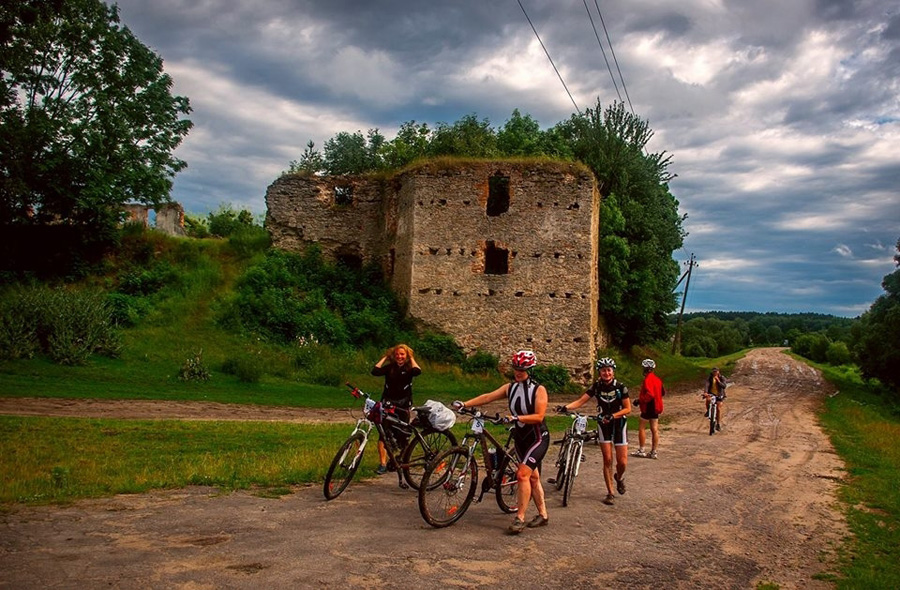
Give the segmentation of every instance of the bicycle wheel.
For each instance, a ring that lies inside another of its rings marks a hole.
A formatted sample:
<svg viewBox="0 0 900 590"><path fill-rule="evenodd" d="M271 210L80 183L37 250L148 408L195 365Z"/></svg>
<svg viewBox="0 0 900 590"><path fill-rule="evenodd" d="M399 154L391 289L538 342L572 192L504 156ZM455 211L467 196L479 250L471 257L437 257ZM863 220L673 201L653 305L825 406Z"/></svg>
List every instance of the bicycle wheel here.
<svg viewBox="0 0 900 590"><path fill-rule="evenodd" d="M713 435L715 432L715 427L717 418L718 408L716 402L711 402L709 410L709 435Z"/></svg>
<svg viewBox="0 0 900 590"><path fill-rule="evenodd" d="M583 443L579 441L573 441L569 447L569 451L566 458L567 467L566 472L562 503L564 507L568 505L570 496L574 486L577 471L581 457Z"/></svg>
<svg viewBox="0 0 900 590"><path fill-rule="evenodd" d="M501 455L502 457L499 469L500 476L499 485L496 486L496 497L498 505L503 512L512 514L517 511L518 499L518 481L517 477L518 465L518 461L509 455Z"/></svg>
<svg viewBox="0 0 900 590"><path fill-rule="evenodd" d="M478 480L478 469L475 461L470 461L468 449L461 447L454 447L440 454L427 466L418 491L418 505L423 519L433 527L440 528L452 525L466 512L474 497Z"/></svg>
<svg viewBox="0 0 900 590"><path fill-rule="evenodd" d="M360 465L365 437L362 432L356 432L345 441L335 456L329 468L324 481L323 491L326 500L331 500L337 497L348 487Z"/></svg>
<svg viewBox="0 0 900 590"><path fill-rule="evenodd" d="M419 490L419 485L429 462L442 452L457 445L456 435L449 431L435 431L423 432L421 438L414 436L404 450L400 459L402 466L402 474L407 483L415 490Z"/></svg>
<svg viewBox="0 0 900 590"><path fill-rule="evenodd" d="M563 440L560 449L558 458L556 463L558 467L554 484L557 490L562 489L566 476L566 455L568 452L570 446L571 440L567 435Z"/></svg>

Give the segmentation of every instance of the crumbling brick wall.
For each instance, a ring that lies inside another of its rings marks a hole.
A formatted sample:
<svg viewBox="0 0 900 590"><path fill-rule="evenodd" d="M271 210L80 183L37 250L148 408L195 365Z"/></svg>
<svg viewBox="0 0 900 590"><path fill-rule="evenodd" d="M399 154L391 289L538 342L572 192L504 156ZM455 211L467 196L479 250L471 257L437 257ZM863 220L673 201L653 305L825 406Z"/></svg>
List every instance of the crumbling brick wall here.
<svg viewBox="0 0 900 590"><path fill-rule="evenodd" d="M295 251L310 243L319 243L326 255L338 258L351 251L362 261L374 260L381 264L391 285L414 318L452 334L469 353L481 349L506 359L518 348L533 348L541 363L565 365L576 378L587 378L597 347L607 344L598 316L597 263L596 245L599 228L599 199L593 174L583 166L567 163L528 163L499 161L440 164L432 161L388 179L284 176L268 187L266 224L276 247ZM334 190L341 185L351 187L349 193Z"/></svg>

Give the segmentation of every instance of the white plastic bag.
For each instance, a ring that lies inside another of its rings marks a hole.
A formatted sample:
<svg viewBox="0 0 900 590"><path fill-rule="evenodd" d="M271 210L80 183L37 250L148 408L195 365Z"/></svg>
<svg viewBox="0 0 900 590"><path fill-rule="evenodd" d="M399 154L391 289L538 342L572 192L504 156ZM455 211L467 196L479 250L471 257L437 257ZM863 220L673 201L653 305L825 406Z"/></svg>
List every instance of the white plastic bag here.
<svg viewBox="0 0 900 590"><path fill-rule="evenodd" d="M456 417L455 412L438 401L428 400L423 405L429 409L428 417L430 423L435 430L443 431L452 428L455 423Z"/></svg>

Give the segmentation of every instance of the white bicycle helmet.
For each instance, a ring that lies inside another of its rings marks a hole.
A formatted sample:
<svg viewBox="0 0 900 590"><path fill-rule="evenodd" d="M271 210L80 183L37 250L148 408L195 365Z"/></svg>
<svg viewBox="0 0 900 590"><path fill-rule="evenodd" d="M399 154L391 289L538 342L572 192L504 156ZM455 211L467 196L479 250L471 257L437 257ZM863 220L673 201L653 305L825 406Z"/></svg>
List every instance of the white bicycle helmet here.
<svg viewBox="0 0 900 590"><path fill-rule="evenodd" d="M599 370L607 367L615 369L616 365L615 361L609 357L602 357L596 361L596 369Z"/></svg>
<svg viewBox="0 0 900 590"><path fill-rule="evenodd" d="M655 369L656 365L655 361L651 359L647 358L649 359L645 359L641 362L643 368L648 369Z"/></svg>

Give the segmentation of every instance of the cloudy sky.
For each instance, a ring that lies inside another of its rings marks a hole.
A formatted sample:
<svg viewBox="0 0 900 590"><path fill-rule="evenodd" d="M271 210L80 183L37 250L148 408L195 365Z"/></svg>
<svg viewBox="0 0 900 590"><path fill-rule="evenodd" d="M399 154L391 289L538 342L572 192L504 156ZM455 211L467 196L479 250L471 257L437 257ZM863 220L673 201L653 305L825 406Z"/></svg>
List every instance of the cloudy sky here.
<svg viewBox="0 0 900 590"><path fill-rule="evenodd" d="M451 123L472 112L500 128L516 107L549 128L579 109L624 98L654 131L649 151L669 153L676 178L669 185L687 219L685 247L673 256L684 264L693 252L699 261L691 280L686 309L825 313L852 317L864 312L881 292L881 278L893 271L900 221L900 8L894 0L520 0L573 97L566 93L517 0L201 0L118 0L123 22L161 56L179 94L191 98L193 130L176 154L190 164L176 179L173 197L192 213L207 213L225 202L263 214L266 187L301 154L308 139L320 146L337 132L378 129L390 139L404 121Z"/></svg>

